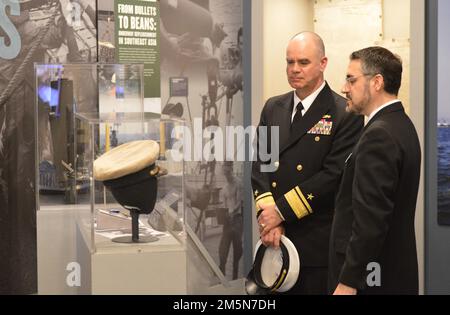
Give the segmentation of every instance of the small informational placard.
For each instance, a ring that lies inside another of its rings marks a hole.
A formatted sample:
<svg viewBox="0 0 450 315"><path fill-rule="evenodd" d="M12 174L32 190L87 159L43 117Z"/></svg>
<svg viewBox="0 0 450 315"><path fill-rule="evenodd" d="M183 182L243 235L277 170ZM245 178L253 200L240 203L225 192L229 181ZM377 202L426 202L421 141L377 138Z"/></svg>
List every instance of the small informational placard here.
<svg viewBox="0 0 450 315"><path fill-rule="evenodd" d="M144 64L144 80L145 98L156 98L160 97L160 68L159 45L159 2L155 0L115 0L115 23L116 59L118 63L140 63Z"/></svg>
<svg viewBox="0 0 450 315"><path fill-rule="evenodd" d="M170 97L188 97L188 78L186 77L174 77L170 78Z"/></svg>

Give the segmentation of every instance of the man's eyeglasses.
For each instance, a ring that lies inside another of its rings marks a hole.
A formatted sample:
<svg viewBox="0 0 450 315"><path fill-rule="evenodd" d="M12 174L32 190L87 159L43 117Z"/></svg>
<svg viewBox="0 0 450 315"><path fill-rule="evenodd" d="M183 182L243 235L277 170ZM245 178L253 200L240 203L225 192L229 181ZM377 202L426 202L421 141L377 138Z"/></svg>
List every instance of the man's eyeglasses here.
<svg viewBox="0 0 450 315"><path fill-rule="evenodd" d="M353 85L360 77L369 76L375 76L372 74L361 74L363 75L355 76L347 76L345 79L345 84L348 85Z"/></svg>

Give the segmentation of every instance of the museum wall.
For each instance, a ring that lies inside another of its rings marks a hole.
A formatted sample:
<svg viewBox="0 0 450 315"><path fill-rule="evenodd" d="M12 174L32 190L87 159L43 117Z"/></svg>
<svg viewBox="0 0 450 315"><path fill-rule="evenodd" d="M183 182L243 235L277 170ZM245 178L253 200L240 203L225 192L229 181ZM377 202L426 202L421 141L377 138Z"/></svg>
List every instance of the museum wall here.
<svg viewBox="0 0 450 315"><path fill-rule="evenodd" d="M287 84L285 68L286 68L286 45L290 38L297 33L304 30L310 31L314 31L313 16L313 8L314 1L306 0L284 0L282 5L277 0L263 0L263 59L264 81L263 95L265 100L272 96L284 93L288 90L289 86ZM253 108L254 112L258 112L258 108Z"/></svg>

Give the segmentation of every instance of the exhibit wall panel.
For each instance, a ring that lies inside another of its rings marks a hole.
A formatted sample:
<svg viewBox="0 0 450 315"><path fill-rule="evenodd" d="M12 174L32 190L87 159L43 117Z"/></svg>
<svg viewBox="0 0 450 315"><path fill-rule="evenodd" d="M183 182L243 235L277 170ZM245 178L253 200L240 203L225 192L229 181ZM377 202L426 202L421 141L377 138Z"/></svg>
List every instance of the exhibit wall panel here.
<svg viewBox="0 0 450 315"><path fill-rule="evenodd" d="M195 234L194 238L199 240L195 244L203 247L202 253L208 256L205 270L210 267L222 273L220 277L229 281L244 277L244 255L249 254L243 252L244 241L243 211L252 211L244 208L244 160L237 156L237 141L228 138L225 132L227 125L232 128L244 126L243 62L242 58L244 42L243 17L243 0L212 0L168 1L160 1L161 9L161 91L162 113L166 115L177 115L185 120L192 137L184 139L191 144L191 150L185 149L186 201L186 224L190 226ZM233 140L233 145L222 146L222 151L213 139ZM189 292L195 293L202 291L189 282ZM205 283L217 284L217 279L208 275ZM192 274L196 273L196 266L188 262L188 269L192 268ZM224 131L220 136L214 131ZM236 154L224 155L233 151ZM174 108L180 109L176 114ZM237 198L226 198L233 195ZM224 163L225 159L232 163Z"/></svg>
<svg viewBox="0 0 450 315"><path fill-rule="evenodd" d="M383 38L382 31L382 0L351 0L347 1L341 0L330 1L320 0L315 2L314 7L314 31L318 33L324 41L326 52L328 59L328 66L325 73L325 77L332 89L339 93L342 87L347 70L350 53L364 47L373 46L375 42Z"/></svg>
<svg viewBox="0 0 450 315"><path fill-rule="evenodd" d="M355 50L374 45L380 45L392 50L401 56L405 65L404 82L399 95L404 101L408 113L409 111L409 89L410 39L410 0L391 1L371 0L337 0L333 1L321 0L283 1L282 6L279 1L271 0L264 0L262 9L263 19L261 31L263 35L262 52L264 77L262 96L263 102L272 96L282 94L291 89L287 82L286 73L285 49L290 38L297 33L303 31L316 31L324 40L329 61L325 74L325 78L333 89L339 93L343 84L350 53ZM255 112L252 116L256 116L261 112L257 104L253 104ZM252 34L258 34L257 29Z"/></svg>
<svg viewBox="0 0 450 315"><path fill-rule="evenodd" d="M420 13L416 10L412 11L409 9L417 6L420 2L412 0L397 0L393 1L387 0L389 1L382 1L383 19L382 18L383 26L383 34L385 38L409 38L411 33L411 27L415 27L409 23L405 22L410 20L413 14Z"/></svg>
<svg viewBox="0 0 450 315"><path fill-rule="evenodd" d="M263 95L264 101L273 96L285 93L291 89L286 78L286 49L288 41L296 34L302 31L314 31L313 16L313 7L314 1L308 0L285 0L281 1L271 0L263 0L263 61L264 73L264 80Z"/></svg>
<svg viewBox="0 0 450 315"><path fill-rule="evenodd" d="M353 51L372 46L382 46L392 51L400 56L404 66L402 86L399 93L399 97L403 102L405 109L409 114L410 100L409 92L410 70L410 0L394 1L368 0L337 0L331 1L319 0L314 3L314 29L324 40L329 61L325 76L332 89L339 92L342 87L347 69L349 56Z"/></svg>
<svg viewBox="0 0 450 315"><path fill-rule="evenodd" d="M53 1L0 1L0 9L6 13L0 21L0 179L0 251L5 258L0 260L0 294L28 294L37 292L36 206L35 199L35 129L34 104L35 98L33 68L35 63L95 62L97 58L96 19L96 0L83 1L82 11L79 2L70 7L67 0ZM47 151L49 164L56 165L54 152ZM50 129L49 125L42 124L43 128ZM58 137L56 132L51 136Z"/></svg>

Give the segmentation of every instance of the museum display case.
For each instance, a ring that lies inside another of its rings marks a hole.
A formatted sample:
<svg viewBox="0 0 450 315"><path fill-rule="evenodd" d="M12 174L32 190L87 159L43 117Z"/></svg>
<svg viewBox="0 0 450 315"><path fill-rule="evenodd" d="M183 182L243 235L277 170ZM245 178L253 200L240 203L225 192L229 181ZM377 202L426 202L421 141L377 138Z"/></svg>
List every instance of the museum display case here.
<svg viewBox="0 0 450 315"><path fill-rule="evenodd" d="M180 151L184 120L143 112L143 65L83 64L58 65L39 64L35 66L36 84L36 194L38 217L38 264L46 257L61 255L60 240L65 249L72 248L68 259L79 264L89 285L79 288L78 293L101 293L128 292L122 283L132 283L131 279L136 278L129 292L152 293L148 289L160 286L161 293L166 288L168 293L184 293L186 289L186 255L185 251L186 241L184 223L184 164ZM103 181L97 180L94 173L94 162L103 155L127 144L150 139L159 149L155 158L156 182L144 196L156 196L146 211L135 211L122 202L105 186ZM163 283L168 274L178 275L176 281ZM51 268L43 260L39 270ZM111 286L111 277L116 278L117 287ZM161 267L150 272L150 266L155 264ZM127 272L123 272L123 263L128 264ZM124 278L114 275L120 271Z"/></svg>

